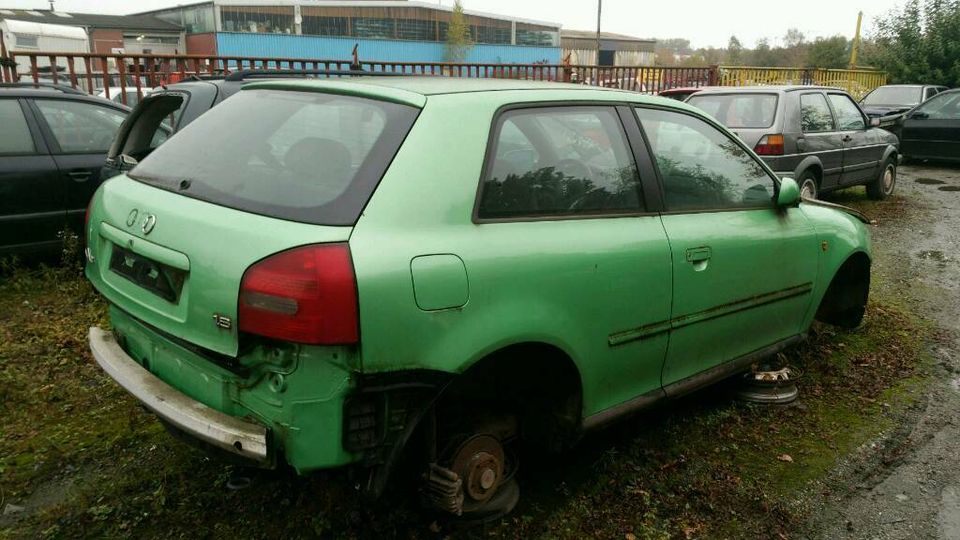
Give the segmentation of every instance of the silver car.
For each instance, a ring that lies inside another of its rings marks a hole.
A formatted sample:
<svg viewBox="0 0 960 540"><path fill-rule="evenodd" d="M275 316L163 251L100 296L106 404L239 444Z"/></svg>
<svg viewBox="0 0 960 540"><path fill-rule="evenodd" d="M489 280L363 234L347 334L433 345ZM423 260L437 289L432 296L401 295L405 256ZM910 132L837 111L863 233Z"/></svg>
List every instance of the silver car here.
<svg viewBox="0 0 960 540"><path fill-rule="evenodd" d="M689 97L686 102L705 111L734 132L745 142L780 176L797 179L804 197L815 198L822 193L858 185L865 185L870 198L883 199L893 194L900 157L898 137L878 127L879 119L869 119L851 96L841 89L811 86L769 86L744 88L719 88L701 91Z"/></svg>

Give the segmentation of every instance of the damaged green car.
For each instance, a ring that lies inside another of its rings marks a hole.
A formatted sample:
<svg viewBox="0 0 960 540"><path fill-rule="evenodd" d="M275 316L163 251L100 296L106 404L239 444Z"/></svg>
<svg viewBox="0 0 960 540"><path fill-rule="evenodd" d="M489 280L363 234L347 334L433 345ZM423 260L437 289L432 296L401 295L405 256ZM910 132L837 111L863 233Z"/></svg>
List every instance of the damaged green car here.
<svg viewBox="0 0 960 540"><path fill-rule="evenodd" d="M417 77L354 77L335 80L277 80L251 84L168 140L129 172L104 183L88 209L86 275L110 304L111 329L91 328L89 342L98 364L175 432L260 467L290 466L300 473L343 466L357 467L371 496L380 494L402 453L422 467L420 491L429 507L473 519L499 515L513 508L519 493L514 473L526 454L564 449L587 432L633 412L748 369L752 363L802 340L815 318L848 328L859 325L866 309L871 263L868 232L856 215L801 199L795 181L778 179L737 137L699 111L682 103L626 92L552 83Z"/></svg>

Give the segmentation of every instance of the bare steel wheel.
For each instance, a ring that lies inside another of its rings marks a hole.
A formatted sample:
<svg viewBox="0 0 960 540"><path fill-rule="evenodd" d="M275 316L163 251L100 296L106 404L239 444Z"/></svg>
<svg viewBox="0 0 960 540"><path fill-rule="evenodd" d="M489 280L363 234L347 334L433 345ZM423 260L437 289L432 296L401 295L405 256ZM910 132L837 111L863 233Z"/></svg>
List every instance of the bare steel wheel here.
<svg viewBox="0 0 960 540"><path fill-rule="evenodd" d="M806 171L801 177L799 182L801 198L804 199L816 199L818 195L818 183L815 174L811 171Z"/></svg>
<svg viewBox="0 0 960 540"><path fill-rule="evenodd" d="M890 158L884 164L879 175L874 181L867 185L867 194L871 199L882 200L892 195L896 185L897 173L897 162L894 158Z"/></svg>

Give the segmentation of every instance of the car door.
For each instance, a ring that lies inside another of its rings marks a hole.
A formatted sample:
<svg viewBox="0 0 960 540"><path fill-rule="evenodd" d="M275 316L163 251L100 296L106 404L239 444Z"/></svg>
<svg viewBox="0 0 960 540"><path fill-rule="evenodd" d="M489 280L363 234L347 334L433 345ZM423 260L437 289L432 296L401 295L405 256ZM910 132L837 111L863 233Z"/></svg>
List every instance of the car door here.
<svg viewBox="0 0 960 540"><path fill-rule="evenodd" d="M0 184L0 255L5 254L54 249L59 245L58 233L64 228L65 191L58 169L47 148L25 99L11 98L0 98Z"/></svg>
<svg viewBox="0 0 960 540"><path fill-rule="evenodd" d="M502 112L495 122L475 214L476 238L457 249L470 272L471 300L477 309L482 305L514 305L520 332L546 319L568 325L563 337L583 363L584 409L587 414L606 410L636 400L661 396L660 376L667 345L671 294L670 252L658 213L648 210L640 181L656 183L649 158L639 169L624 129L632 129L639 144L639 132L629 107L571 105L518 108ZM599 415L590 422L602 422Z"/></svg>
<svg viewBox="0 0 960 540"><path fill-rule="evenodd" d="M877 133L871 130L867 118L849 95L838 92L830 92L828 96L843 144L843 167L839 182L840 185L850 185L867 182L875 178L884 147L880 142Z"/></svg>
<svg viewBox="0 0 960 540"><path fill-rule="evenodd" d="M752 354L773 351L803 333L803 318L810 305L812 288L816 277L819 246L812 226L799 208L779 208L774 204L778 181L752 152L727 132L700 117L686 113L649 108L637 108L637 114L658 167L663 195L663 225L669 240L673 265L673 302L669 346L661 380L668 394L680 394L712 379L711 375L737 365L724 363L747 358Z"/></svg>
<svg viewBox="0 0 960 540"><path fill-rule="evenodd" d="M920 158L960 159L960 92L952 91L938 94L908 114L904 120L900 133L902 154L910 157Z"/></svg>
<svg viewBox="0 0 960 540"><path fill-rule="evenodd" d="M32 105L40 122L41 129L62 177L65 188L66 225L78 234L82 232L85 211L90 199L100 184L102 168L109 148L119 128L127 114L125 110L89 101L46 98L33 100Z"/></svg>
<svg viewBox="0 0 960 540"><path fill-rule="evenodd" d="M821 190L835 188L839 183L843 165L843 136L836 130L836 123L824 93L819 91L801 93L799 97L800 111L801 136L797 140L797 149L801 154L816 156L820 161L823 168L821 181L819 186Z"/></svg>

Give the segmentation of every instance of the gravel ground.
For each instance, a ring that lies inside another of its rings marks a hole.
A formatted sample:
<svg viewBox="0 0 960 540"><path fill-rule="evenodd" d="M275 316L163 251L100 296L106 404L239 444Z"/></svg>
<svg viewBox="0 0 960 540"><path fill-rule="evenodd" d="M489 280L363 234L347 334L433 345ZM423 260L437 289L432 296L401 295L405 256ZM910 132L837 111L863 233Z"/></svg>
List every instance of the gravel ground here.
<svg viewBox="0 0 960 540"><path fill-rule="evenodd" d="M927 319L938 331L938 339L930 345L936 379L923 403L907 414L901 429L861 448L823 488L824 497L809 527L808 538L889 539L960 539L960 355L960 168L920 165L901 167L897 190L909 210L901 216L880 219L872 229L876 257L874 271L884 276L887 290L873 291L887 298L896 298Z"/></svg>

